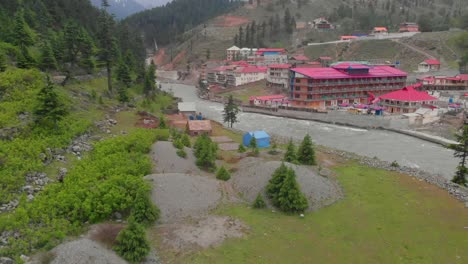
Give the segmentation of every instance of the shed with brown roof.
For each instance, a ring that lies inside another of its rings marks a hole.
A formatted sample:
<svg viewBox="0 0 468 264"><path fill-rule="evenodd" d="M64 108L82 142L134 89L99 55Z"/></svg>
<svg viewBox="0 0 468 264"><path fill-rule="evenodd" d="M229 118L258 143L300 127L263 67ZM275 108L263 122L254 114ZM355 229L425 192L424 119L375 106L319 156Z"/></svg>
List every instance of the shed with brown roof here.
<svg viewBox="0 0 468 264"><path fill-rule="evenodd" d="M202 134L206 134L211 135L212 131L211 121L209 120L189 120L187 125L188 131L191 136L197 136Z"/></svg>

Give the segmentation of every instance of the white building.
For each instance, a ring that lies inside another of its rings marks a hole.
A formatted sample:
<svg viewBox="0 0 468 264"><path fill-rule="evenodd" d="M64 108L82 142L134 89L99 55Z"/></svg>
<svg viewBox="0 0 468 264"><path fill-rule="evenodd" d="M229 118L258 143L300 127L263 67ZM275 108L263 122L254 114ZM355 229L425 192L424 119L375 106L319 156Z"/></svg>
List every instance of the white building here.
<svg viewBox="0 0 468 264"><path fill-rule="evenodd" d="M292 66L289 64L269 64L267 68L267 76L266 74L267 85L271 87L283 88L287 88L290 76L289 75L289 70Z"/></svg>
<svg viewBox="0 0 468 264"><path fill-rule="evenodd" d="M226 58L228 61L232 61L236 59L236 58L240 53L240 48L239 48L236 46L232 46L226 50Z"/></svg>
<svg viewBox="0 0 468 264"><path fill-rule="evenodd" d="M244 66L233 65L229 66L223 66L212 69L208 73L207 79L210 84L216 84L233 87L246 84L253 82L259 81L265 79L267 69L265 67L249 66Z"/></svg>

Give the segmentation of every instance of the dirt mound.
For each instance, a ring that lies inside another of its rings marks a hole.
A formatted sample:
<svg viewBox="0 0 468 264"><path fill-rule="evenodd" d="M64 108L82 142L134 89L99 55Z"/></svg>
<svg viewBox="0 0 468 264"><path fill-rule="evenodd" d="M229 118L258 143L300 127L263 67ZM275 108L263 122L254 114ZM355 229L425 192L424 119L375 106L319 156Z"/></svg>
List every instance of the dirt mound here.
<svg viewBox="0 0 468 264"><path fill-rule="evenodd" d="M166 50L165 48L161 48L155 56L154 54L153 60L156 66L162 66L164 62L166 55Z"/></svg>
<svg viewBox="0 0 468 264"><path fill-rule="evenodd" d="M241 221L225 216L209 216L193 224L176 224L166 225L161 228L159 232L163 238L163 243L179 251L194 248L206 248L219 245L227 238L235 237L236 238L242 237L248 228Z"/></svg>
<svg viewBox="0 0 468 264"><path fill-rule="evenodd" d="M92 263L97 264L126 264L127 262L122 259L115 254L115 252L109 250L102 246L98 243L86 238L76 240L64 243L58 246L51 251L51 256L55 258L49 263L56 264L88 264Z"/></svg>
<svg viewBox="0 0 468 264"><path fill-rule="evenodd" d="M200 169L195 165L196 158L194 157L192 149L188 148L183 148L187 154L187 158L182 158L177 155L177 150L172 144L172 142L163 141L159 141L152 146L151 155L155 165L153 172L156 173L177 173L198 174L202 173Z"/></svg>
<svg viewBox="0 0 468 264"><path fill-rule="evenodd" d="M214 26L221 27L236 27L250 22L251 21L247 18L236 16L219 16L214 23Z"/></svg>
<svg viewBox="0 0 468 264"><path fill-rule="evenodd" d="M176 220L180 220L189 216L194 217L206 214L210 210L216 207L221 198L220 186L217 180L205 177L190 175L179 173L168 173L164 174L155 174L144 177L151 182L152 188L152 200L161 209L161 221L164 223L172 222Z"/></svg>
<svg viewBox="0 0 468 264"><path fill-rule="evenodd" d="M232 178L233 184L236 189L243 194L244 198L251 203L253 202L259 192L263 192L274 171L281 165L281 161L267 161L257 158L248 157L241 160L238 165L238 169ZM328 178L320 176L315 172L306 166L302 166L286 163L287 165L295 170L298 182L302 190L309 202L309 210L316 210L322 207L332 204L342 197L342 190L336 182Z"/></svg>

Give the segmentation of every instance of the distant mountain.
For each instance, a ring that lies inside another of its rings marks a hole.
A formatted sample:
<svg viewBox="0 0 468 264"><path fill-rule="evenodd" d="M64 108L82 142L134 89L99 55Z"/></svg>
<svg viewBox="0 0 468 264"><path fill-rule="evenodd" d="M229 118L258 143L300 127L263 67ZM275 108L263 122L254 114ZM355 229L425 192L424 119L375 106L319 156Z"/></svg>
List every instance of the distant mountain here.
<svg viewBox="0 0 468 264"><path fill-rule="evenodd" d="M141 5L148 9L151 8L162 6L169 2L173 1L171 0L133 0L139 3Z"/></svg>
<svg viewBox="0 0 468 264"><path fill-rule="evenodd" d="M122 19L128 16L141 11L145 10L145 6L139 3L140 2L145 2L146 1L139 0L109 0L108 2L110 6L108 9L108 13L114 14L117 19ZM99 7L101 6L101 0L91 0L91 2L94 6ZM147 0L146 0L147 3L149 1ZM156 0L159 1L163 1L161 0Z"/></svg>

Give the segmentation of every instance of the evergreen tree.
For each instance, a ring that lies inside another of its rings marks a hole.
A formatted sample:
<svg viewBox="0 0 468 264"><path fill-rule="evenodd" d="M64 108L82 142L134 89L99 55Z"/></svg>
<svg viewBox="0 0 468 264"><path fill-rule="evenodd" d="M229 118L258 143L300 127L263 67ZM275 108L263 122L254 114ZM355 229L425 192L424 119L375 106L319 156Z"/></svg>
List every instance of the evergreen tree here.
<svg viewBox="0 0 468 264"><path fill-rule="evenodd" d="M239 29L239 35L238 39L239 47L241 48L245 45L244 38L243 28L242 25Z"/></svg>
<svg viewBox="0 0 468 264"><path fill-rule="evenodd" d="M252 150L253 155L258 156L259 152L259 151L256 138L255 139L255 135L252 135L252 137L250 141L249 146Z"/></svg>
<svg viewBox="0 0 468 264"><path fill-rule="evenodd" d="M239 144L238 151L239 153L243 153L247 151L246 150L243 144L241 144L243 143Z"/></svg>
<svg viewBox="0 0 468 264"><path fill-rule="evenodd" d="M19 47L21 48L25 48L32 45L34 43L31 31L24 18L24 11L25 10L21 9L16 12L14 20L13 36L14 44Z"/></svg>
<svg viewBox="0 0 468 264"><path fill-rule="evenodd" d="M57 69L57 62L54 55L53 51L49 42L44 42L41 48L41 53L39 65L42 70L52 70Z"/></svg>
<svg viewBox="0 0 468 264"><path fill-rule="evenodd" d="M42 88L38 94L38 104L34 112L35 119L37 124L48 128L57 127L57 122L64 118L64 117L68 112L64 104L60 99L59 96L55 90L56 89L48 77L47 82L45 86Z"/></svg>
<svg viewBox="0 0 468 264"><path fill-rule="evenodd" d="M292 213L297 212L302 212L308 208L308 202L304 195L301 191L299 185L296 180L296 176L294 170L288 167L288 171L283 181L277 198L278 202L276 206L283 211Z"/></svg>
<svg viewBox="0 0 468 264"><path fill-rule="evenodd" d="M149 244L145 236L145 230L143 226L139 224L134 220L130 220L128 226L124 230L120 231L116 239L117 243L113 248L118 254L126 260L132 263L140 262L146 257L150 250Z"/></svg>
<svg viewBox="0 0 468 264"><path fill-rule="evenodd" d="M305 165L316 165L315 153L312 142L311 137L307 134L304 138L299 148L298 147L297 158L298 162Z"/></svg>
<svg viewBox="0 0 468 264"><path fill-rule="evenodd" d="M286 152L284 156L284 161L292 163L296 163L297 161L296 151L295 146L291 138L288 143Z"/></svg>
<svg viewBox="0 0 468 264"><path fill-rule="evenodd" d="M194 145L194 154L196 158L196 165L202 168L210 170L214 170L216 166L215 162L217 153L217 147L216 143L212 142L211 138L204 134L199 136L196 141Z"/></svg>
<svg viewBox="0 0 468 264"><path fill-rule="evenodd" d="M89 35L87 31L83 28L81 28L80 33L79 44L79 48L81 56L80 61L80 65L89 73L93 73L96 66L95 59L94 61L95 49L95 45L92 38Z"/></svg>
<svg viewBox="0 0 468 264"><path fill-rule="evenodd" d="M457 168L456 174L452 180L455 183L459 184L463 186L468 186L468 181L466 176L468 172L466 165L466 160L468 156L468 126L466 123L463 127L463 131L459 134L455 136L459 144L452 144L447 147L454 150L454 156L460 159L460 162Z"/></svg>
<svg viewBox="0 0 468 264"><path fill-rule="evenodd" d="M114 60L116 56L116 41L114 35L114 21L112 17L107 13L106 8L109 6L106 0L102 0L102 5L101 12L99 20L99 33L98 35L100 52L99 53L100 60L105 64L107 74L108 90L112 93L112 67Z"/></svg>
<svg viewBox="0 0 468 264"><path fill-rule="evenodd" d="M80 43L79 44L80 39L79 34L80 36L80 31L78 25L72 21L68 21L65 25L64 27L63 34L64 58L65 62L69 62L73 67L77 62L78 60L79 49Z"/></svg>
<svg viewBox="0 0 468 264"><path fill-rule="evenodd" d="M284 27L287 33L292 33L291 15L288 7L285 11L284 18Z"/></svg>
<svg viewBox="0 0 468 264"><path fill-rule="evenodd" d="M149 194L148 190L143 189L139 189L136 194L136 195L131 214L131 217L138 223L145 225L150 225L159 218L160 214L159 210L152 202L149 198Z"/></svg>
<svg viewBox="0 0 468 264"><path fill-rule="evenodd" d="M257 209L261 209L266 207L266 204L261 194L262 193L259 193L254 201L253 206L253 207Z"/></svg>
<svg viewBox="0 0 468 264"><path fill-rule="evenodd" d="M280 167L274 171L274 172L266 188L266 193L268 197L272 202L276 207L279 202L278 197L279 199L279 194L284 181L287 176L288 172L288 168L283 162Z"/></svg>
<svg viewBox="0 0 468 264"><path fill-rule="evenodd" d="M159 119L160 120L159 127L161 129L166 129L167 127L166 121L164 115L161 115Z"/></svg>
<svg viewBox="0 0 468 264"><path fill-rule="evenodd" d="M17 67L25 69L33 67L35 63L34 59L32 57L29 52L28 48L24 46L22 46L21 48L20 46L20 51L17 55Z"/></svg>
<svg viewBox="0 0 468 264"><path fill-rule="evenodd" d="M147 96L153 93L156 89L156 77L155 73L156 69L154 64L151 64L148 68L148 70L146 71L144 83L144 92Z"/></svg>
<svg viewBox="0 0 468 264"><path fill-rule="evenodd" d="M211 53L210 49L206 49L206 59L209 60L211 55Z"/></svg>
<svg viewBox="0 0 468 264"><path fill-rule="evenodd" d="M231 178L231 176L229 172L223 167L225 166L221 166L217 172L216 174L216 178L220 180L227 181Z"/></svg>
<svg viewBox="0 0 468 264"><path fill-rule="evenodd" d="M237 104L235 104L234 100L232 95L230 95L228 99L228 102L225 104L223 114L223 119L225 123L228 123L228 126L232 128L234 123L238 122L237 121L237 114L238 114L240 110Z"/></svg>
<svg viewBox="0 0 468 264"><path fill-rule="evenodd" d="M245 31L245 46L247 47L251 47L251 33L250 24L247 24Z"/></svg>
<svg viewBox="0 0 468 264"><path fill-rule="evenodd" d="M117 70L116 74L117 76L117 80L124 84L126 87L130 87L132 80L130 74L130 70L126 63L122 60L120 60Z"/></svg>
<svg viewBox="0 0 468 264"><path fill-rule="evenodd" d="M118 88L118 98L119 102L124 103L129 102L128 92L128 88L126 86L122 85L121 84Z"/></svg>
<svg viewBox="0 0 468 264"><path fill-rule="evenodd" d="M236 46L239 46L239 36L240 35L236 34L233 40L233 44Z"/></svg>
<svg viewBox="0 0 468 264"><path fill-rule="evenodd" d="M6 70L7 66L7 59L5 55L1 50L0 52L0 72L4 72Z"/></svg>

